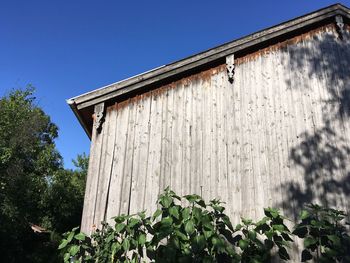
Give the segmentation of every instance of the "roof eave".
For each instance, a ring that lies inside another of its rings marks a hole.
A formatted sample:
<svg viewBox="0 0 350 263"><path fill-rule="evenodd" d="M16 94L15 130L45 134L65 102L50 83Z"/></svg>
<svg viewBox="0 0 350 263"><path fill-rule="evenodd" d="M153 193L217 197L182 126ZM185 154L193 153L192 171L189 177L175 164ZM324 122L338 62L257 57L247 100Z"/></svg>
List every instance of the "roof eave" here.
<svg viewBox="0 0 350 263"><path fill-rule="evenodd" d="M83 120L80 114L80 111L79 111L75 102L74 99L67 99L66 101L67 103L70 107L77 118L80 124L89 138L90 140L92 136L91 130L88 126Z"/></svg>

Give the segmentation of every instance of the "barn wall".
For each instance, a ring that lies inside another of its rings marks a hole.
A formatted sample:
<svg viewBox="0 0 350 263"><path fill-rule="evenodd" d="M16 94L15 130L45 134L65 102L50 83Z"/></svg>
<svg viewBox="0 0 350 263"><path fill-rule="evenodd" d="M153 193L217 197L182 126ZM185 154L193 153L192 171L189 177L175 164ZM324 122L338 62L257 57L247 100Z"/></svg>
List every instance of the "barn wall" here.
<svg viewBox="0 0 350 263"><path fill-rule="evenodd" d="M226 202L227 212L235 223L242 217L259 218L263 213L263 207L280 207L286 215L294 216L305 202L321 202L350 211L348 200L350 192L349 178L350 126L349 118L350 108L350 61L349 34L341 41L333 26L327 26L236 60L235 79L233 85L228 81L225 66L223 65L159 88L108 108L101 133L93 132L90 161L82 224L82 231L89 233L102 221L123 213L134 213L142 210L155 211L157 195L168 185L179 195L195 193L202 195L206 200L218 198Z"/></svg>

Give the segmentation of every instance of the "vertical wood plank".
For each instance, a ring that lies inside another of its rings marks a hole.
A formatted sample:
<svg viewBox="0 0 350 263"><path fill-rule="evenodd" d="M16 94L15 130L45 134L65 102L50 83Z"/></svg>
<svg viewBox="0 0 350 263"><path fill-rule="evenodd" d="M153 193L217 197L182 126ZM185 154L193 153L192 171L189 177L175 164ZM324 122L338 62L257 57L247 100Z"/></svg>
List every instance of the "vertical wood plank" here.
<svg viewBox="0 0 350 263"><path fill-rule="evenodd" d="M211 101L211 90L212 88L210 84L210 80L205 80L207 81L203 81L201 92L202 96L201 109L202 119L201 117L202 135L202 176L202 183L203 185L202 190L203 198L207 201L211 200L210 192L211 162L211 148L210 150L211 142L211 125L210 127L211 115L210 109Z"/></svg>
<svg viewBox="0 0 350 263"><path fill-rule="evenodd" d="M135 129L135 138L133 160L132 187L131 185L130 204L129 213L134 214L144 210L144 201L146 181L147 171L147 167L149 150L150 124L149 120L150 116L151 99L149 96L145 97L141 96L137 103L137 111Z"/></svg>
<svg viewBox="0 0 350 263"><path fill-rule="evenodd" d="M184 139L183 141L184 143L182 157L183 155L182 166L183 166L182 181L183 190L182 195L191 194L190 186L191 168L191 159L192 137L192 96L191 83L187 82L184 85L184 98L185 102L184 109L184 121L182 135Z"/></svg>
<svg viewBox="0 0 350 263"><path fill-rule="evenodd" d="M200 194L199 176L200 168L200 139L201 141L200 134L199 113L198 108L200 104L200 99L198 96L198 86L200 86L198 79L194 79L191 83L192 101L192 110L191 108L192 117L190 133L191 139L191 158L190 181L190 192L196 194Z"/></svg>
<svg viewBox="0 0 350 263"><path fill-rule="evenodd" d="M90 152L89 163L89 167L87 177L87 181L85 191L84 205L82 219L81 227L81 231L87 234L91 234L96 228L94 225L94 216L95 210L96 194L98 182L100 161L102 146L103 133L100 133L93 129ZM102 130L105 126L105 124L102 124Z"/></svg>
<svg viewBox="0 0 350 263"><path fill-rule="evenodd" d="M100 166L98 186L96 200L95 210L94 221L98 228L102 227L101 226L100 222L105 221L106 210L110 185L111 173L113 166L114 146L116 133L115 133L117 122L117 112L114 110L107 110L106 116L105 120L106 124L103 143L104 145L101 160Z"/></svg>
<svg viewBox="0 0 350 263"><path fill-rule="evenodd" d="M129 110L128 121L128 140L126 146L126 151L124 157L124 166L122 180L121 204L120 207L120 214L129 214L130 210L130 199L131 191L133 176L134 176L133 171L134 148L135 136L135 127L137 111L137 107L136 102L130 101L128 105Z"/></svg>
<svg viewBox="0 0 350 263"><path fill-rule="evenodd" d="M174 108L173 110L172 137L171 135L172 140L171 145L172 143L172 154L171 177L171 187L175 192L180 194L182 190L181 180L182 176L182 163L183 155L182 157L183 138L182 134L184 118L182 108L184 104L184 86L180 83L177 87L173 89L174 93L173 98L173 104Z"/></svg>
<svg viewBox="0 0 350 263"><path fill-rule="evenodd" d="M174 89L175 88L171 87L167 90L167 94L166 101L167 99L166 109L166 115L165 124L163 128L165 129L165 134L163 140L164 142L163 147L164 145L164 150L162 154L164 154L164 170L162 178L163 178L163 183L162 187L160 190L161 193L167 186L171 187L172 170L171 169L173 163L172 156L172 132L174 112L174 106L173 101L174 93Z"/></svg>
<svg viewBox="0 0 350 263"><path fill-rule="evenodd" d="M210 151L211 155L211 169L210 174L211 172L211 177L210 188L211 186L210 198L214 198L218 196L218 181L219 177L218 164L218 138L217 134L218 120L218 110L217 100L218 78L215 74L212 79L211 86L212 84L211 95L211 116L210 120L211 120L210 124L211 128L211 147Z"/></svg>
<svg viewBox="0 0 350 263"><path fill-rule="evenodd" d="M110 188L108 198L108 204L106 216L106 220L109 221L113 217L118 215L122 213L126 213L126 210L122 211L121 208L121 204L123 189L123 180L125 164L125 159L127 147L127 143L130 138L128 131L129 107L124 107L125 103L120 105L116 104L117 124L115 132L114 153L113 160L113 164L111 174Z"/></svg>
<svg viewBox="0 0 350 263"><path fill-rule="evenodd" d="M162 104L164 100L161 95L156 92L152 92L151 104L152 102L150 117L150 128L149 151L149 155L146 180L146 188L144 202L144 206L148 213L154 212L157 208L156 201L159 194L159 190L161 171L161 156L162 134Z"/></svg>

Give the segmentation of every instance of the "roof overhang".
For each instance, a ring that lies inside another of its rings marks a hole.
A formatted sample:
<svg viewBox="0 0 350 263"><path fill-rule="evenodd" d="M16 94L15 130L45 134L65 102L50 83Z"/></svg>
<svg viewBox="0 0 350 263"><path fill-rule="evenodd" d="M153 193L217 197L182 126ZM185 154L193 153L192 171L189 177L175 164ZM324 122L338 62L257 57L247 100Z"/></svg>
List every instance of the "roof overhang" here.
<svg viewBox="0 0 350 263"><path fill-rule="evenodd" d="M335 22L334 17L340 14L347 23L350 21L350 9L340 4L335 4L308 14L252 34L189 57L167 65L162 66L132 77L66 100L90 139L93 121L92 117L94 109L94 105L104 102L108 105L143 91L151 89L165 83L173 81L184 76L211 66L224 63L226 56L233 54L237 57L245 55L263 47L270 45L318 27L328 23Z"/></svg>

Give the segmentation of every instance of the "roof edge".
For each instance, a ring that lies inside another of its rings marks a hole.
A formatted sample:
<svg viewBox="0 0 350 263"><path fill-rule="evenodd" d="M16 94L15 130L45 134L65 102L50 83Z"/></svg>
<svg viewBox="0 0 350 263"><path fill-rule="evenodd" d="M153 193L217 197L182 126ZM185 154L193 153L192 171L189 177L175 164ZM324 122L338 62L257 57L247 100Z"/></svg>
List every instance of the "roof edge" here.
<svg viewBox="0 0 350 263"><path fill-rule="evenodd" d="M89 128L83 120L80 114L79 115L79 111L75 102L74 99L67 99L66 102L70 107L74 114L77 118L80 124L83 128L88 137L91 139L92 134L90 129Z"/></svg>
<svg viewBox="0 0 350 263"><path fill-rule="evenodd" d="M90 127L84 122L80 113L82 109L88 108L98 103L117 98L118 97L138 90L143 87L174 77L192 69L212 63L226 57L228 55L247 50L267 42L273 39L284 36L291 33L316 24L333 17L337 15L341 15L350 20L350 9L339 3L332 5L307 14L276 25L224 44L204 51L183 59L145 72L117 82L67 100L68 103L90 139L91 135Z"/></svg>

